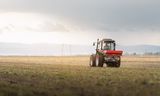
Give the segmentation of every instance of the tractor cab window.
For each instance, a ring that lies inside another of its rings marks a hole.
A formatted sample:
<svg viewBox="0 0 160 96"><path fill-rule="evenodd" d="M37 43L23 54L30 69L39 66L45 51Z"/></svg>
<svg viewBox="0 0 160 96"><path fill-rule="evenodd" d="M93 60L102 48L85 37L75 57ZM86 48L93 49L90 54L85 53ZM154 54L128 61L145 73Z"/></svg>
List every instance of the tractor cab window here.
<svg viewBox="0 0 160 96"><path fill-rule="evenodd" d="M111 42L103 42L103 44L102 49L105 50L115 50L115 43Z"/></svg>

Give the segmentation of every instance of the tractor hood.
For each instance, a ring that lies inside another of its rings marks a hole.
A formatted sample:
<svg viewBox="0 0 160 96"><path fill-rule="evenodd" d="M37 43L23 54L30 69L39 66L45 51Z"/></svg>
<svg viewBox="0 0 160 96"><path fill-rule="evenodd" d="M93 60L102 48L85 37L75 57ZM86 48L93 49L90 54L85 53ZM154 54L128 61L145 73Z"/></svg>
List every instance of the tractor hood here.
<svg viewBox="0 0 160 96"><path fill-rule="evenodd" d="M103 53L110 55L120 55L121 56L123 52L124 51L118 50L103 50Z"/></svg>

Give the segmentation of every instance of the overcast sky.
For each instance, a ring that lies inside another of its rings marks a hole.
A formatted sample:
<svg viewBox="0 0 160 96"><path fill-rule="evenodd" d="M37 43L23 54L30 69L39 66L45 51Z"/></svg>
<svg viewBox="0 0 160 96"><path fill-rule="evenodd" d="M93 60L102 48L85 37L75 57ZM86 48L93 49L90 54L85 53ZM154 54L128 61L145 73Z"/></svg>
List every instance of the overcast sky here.
<svg viewBox="0 0 160 96"><path fill-rule="evenodd" d="M116 40L119 44L126 45L145 44L160 45L160 2L159 0L0 0L0 42L34 43L55 43L59 41L59 43L72 43L80 42L76 44L86 44L90 43L97 38L112 38ZM26 39L30 37L32 39ZM58 39L61 38L62 40Z"/></svg>

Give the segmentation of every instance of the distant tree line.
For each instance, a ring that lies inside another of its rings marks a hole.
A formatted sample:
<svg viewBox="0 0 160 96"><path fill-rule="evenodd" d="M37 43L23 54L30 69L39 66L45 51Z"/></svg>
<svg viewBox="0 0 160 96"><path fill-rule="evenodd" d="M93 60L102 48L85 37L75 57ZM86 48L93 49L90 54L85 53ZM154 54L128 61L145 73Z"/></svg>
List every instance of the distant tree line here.
<svg viewBox="0 0 160 96"><path fill-rule="evenodd" d="M144 55L160 55L160 52L145 52Z"/></svg>
<svg viewBox="0 0 160 96"><path fill-rule="evenodd" d="M128 52L124 53L124 55L129 56L144 55L153 55L160 56L160 52L150 52L140 53L142 54L134 52L132 53L126 53Z"/></svg>

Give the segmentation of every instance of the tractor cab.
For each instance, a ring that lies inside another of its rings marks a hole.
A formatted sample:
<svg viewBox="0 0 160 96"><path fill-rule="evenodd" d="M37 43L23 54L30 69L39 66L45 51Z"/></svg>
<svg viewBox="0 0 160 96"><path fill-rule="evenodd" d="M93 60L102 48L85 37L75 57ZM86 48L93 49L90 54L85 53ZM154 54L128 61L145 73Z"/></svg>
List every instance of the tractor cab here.
<svg viewBox="0 0 160 96"><path fill-rule="evenodd" d="M98 41L97 45L97 49L102 50L115 50L116 48L115 49L116 46L115 41L111 39L102 39L104 40Z"/></svg>

